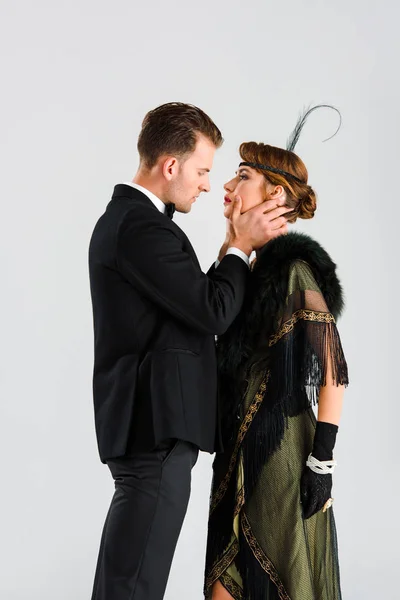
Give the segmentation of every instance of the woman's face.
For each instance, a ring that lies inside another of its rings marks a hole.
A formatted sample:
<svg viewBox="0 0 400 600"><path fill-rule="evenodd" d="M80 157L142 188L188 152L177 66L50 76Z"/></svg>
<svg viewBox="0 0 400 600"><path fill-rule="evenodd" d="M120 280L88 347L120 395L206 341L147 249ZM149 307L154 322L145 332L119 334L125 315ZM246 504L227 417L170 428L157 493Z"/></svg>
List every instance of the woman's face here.
<svg viewBox="0 0 400 600"><path fill-rule="evenodd" d="M224 217L229 218L233 209L233 200L238 194L242 200L242 207L241 212L244 213L262 203L267 197L267 189L268 185L263 175L250 167L243 166L238 169L235 177L229 181L223 186L226 193L224 200Z"/></svg>

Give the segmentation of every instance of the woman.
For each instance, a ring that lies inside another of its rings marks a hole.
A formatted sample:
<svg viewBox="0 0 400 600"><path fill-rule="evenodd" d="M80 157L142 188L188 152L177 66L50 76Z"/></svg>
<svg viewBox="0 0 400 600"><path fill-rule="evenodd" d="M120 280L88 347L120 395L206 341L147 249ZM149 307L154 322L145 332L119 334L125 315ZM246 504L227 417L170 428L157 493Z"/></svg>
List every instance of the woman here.
<svg viewBox="0 0 400 600"><path fill-rule="evenodd" d="M348 383L347 367L335 322L343 307L341 287L335 272L335 265L322 247L309 237L298 233L289 233L270 242L259 251L252 266L243 310L226 334L218 340L221 403L224 452L216 456L211 499L204 596L209 600L335 600L341 599L335 526L331 503L332 472L335 466L333 452L341 411L344 386ZM306 119L315 106L300 119L290 139L287 150L253 142L242 144L240 148L241 163L235 177L225 185L225 217L230 218L234 196L241 196L243 213L269 198L293 208L288 220L293 223L297 218L312 219L316 208L316 195L308 183L307 168L293 150ZM318 418L316 422L312 406L318 400Z"/></svg>

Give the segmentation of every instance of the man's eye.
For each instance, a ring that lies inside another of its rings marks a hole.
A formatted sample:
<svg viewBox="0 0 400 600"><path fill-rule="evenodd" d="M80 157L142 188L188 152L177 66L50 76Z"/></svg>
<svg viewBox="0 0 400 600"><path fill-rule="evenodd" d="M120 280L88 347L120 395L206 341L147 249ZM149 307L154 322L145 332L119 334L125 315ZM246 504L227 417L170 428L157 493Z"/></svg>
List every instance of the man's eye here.
<svg viewBox="0 0 400 600"><path fill-rule="evenodd" d="M248 177L246 175L242 174L243 175L239 175L239 179L244 180L244 179L248 179Z"/></svg>

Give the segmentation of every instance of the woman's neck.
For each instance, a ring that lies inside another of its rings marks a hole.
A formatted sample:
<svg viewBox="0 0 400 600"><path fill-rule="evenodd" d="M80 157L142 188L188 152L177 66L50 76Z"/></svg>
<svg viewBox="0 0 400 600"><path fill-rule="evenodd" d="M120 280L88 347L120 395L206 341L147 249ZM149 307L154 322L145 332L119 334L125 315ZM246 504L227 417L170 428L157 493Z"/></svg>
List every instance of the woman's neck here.
<svg viewBox="0 0 400 600"><path fill-rule="evenodd" d="M258 259L260 255L261 254L269 242L267 242L267 244L266 244L260 248L255 251L256 255L257 260Z"/></svg>

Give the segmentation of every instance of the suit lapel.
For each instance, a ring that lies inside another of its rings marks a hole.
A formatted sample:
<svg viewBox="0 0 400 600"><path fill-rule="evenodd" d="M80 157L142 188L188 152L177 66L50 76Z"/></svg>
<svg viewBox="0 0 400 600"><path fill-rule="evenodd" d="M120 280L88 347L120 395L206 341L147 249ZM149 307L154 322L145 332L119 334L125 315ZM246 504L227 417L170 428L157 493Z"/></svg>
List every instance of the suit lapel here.
<svg viewBox="0 0 400 600"><path fill-rule="evenodd" d="M128 185L124 184L119 184L115 186L112 201L121 197L133 202L139 203L145 207L150 208L159 212L159 210L147 196L139 190ZM172 220L165 215L162 216L167 220L166 226L167 225L174 229L174 233L178 232L179 236L182 240L184 249L191 257L193 261L200 270L201 267L194 249L187 236L181 228Z"/></svg>

